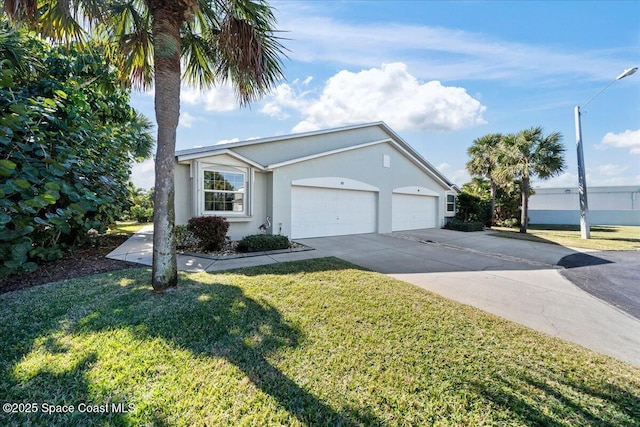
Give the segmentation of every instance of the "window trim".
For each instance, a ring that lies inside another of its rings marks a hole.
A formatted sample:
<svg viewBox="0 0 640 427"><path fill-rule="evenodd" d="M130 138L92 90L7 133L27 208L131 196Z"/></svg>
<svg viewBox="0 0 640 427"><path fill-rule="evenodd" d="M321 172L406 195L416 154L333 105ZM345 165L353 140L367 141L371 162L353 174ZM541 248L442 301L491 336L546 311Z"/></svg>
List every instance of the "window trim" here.
<svg viewBox="0 0 640 427"><path fill-rule="evenodd" d="M445 207L445 211L447 214L454 213L454 215L456 211L457 199L456 195L452 193L447 193L446 196ZM449 202L449 197L453 197L453 201ZM451 204L452 209L449 209L449 208Z"/></svg>
<svg viewBox="0 0 640 427"><path fill-rule="evenodd" d="M238 167L208 164L201 167L199 177L199 195L200 201L199 205L202 215L214 215L228 217L239 217L248 216L249 208L249 196L250 172L249 168L242 168ZM243 176L244 187L244 191L214 190L208 190L204 188L205 176L205 172L216 172L221 174L228 173L239 174ZM242 194L242 201L243 207L242 211L237 211L207 210L205 193L223 193Z"/></svg>

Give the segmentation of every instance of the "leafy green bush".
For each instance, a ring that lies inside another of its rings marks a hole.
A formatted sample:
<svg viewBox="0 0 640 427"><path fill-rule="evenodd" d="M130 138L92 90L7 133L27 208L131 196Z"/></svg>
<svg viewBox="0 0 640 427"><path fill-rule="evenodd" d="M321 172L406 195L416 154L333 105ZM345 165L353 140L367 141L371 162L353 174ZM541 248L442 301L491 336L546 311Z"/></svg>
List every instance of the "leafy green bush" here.
<svg viewBox="0 0 640 427"><path fill-rule="evenodd" d="M491 219L490 202L468 193L463 192L457 195L456 209L457 208L455 219L459 222L480 222L489 226L491 225Z"/></svg>
<svg viewBox="0 0 640 427"><path fill-rule="evenodd" d="M129 181L128 186L129 193L128 200L130 206L127 213L126 211L121 219L136 221L140 223L153 221L153 215L154 211L153 207L154 189L147 190L135 187L133 183Z"/></svg>
<svg viewBox="0 0 640 427"><path fill-rule="evenodd" d="M448 227L452 230L467 232L480 231L484 230L484 224L479 221L463 222L454 220L449 223Z"/></svg>
<svg viewBox="0 0 640 427"><path fill-rule="evenodd" d="M259 234L246 236L238 243L238 251L245 252L267 251L270 250L286 249L289 247L290 243L286 236L278 235Z"/></svg>
<svg viewBox="0 0 640 427"><path fill-rule="evenodd" d="M195 217L190 219L187 224L187 230L191 232L199 241L199 246L203 249L209 251L216 251L221 250L225 242L229 224L225 218L217 216L205 216L201 217Z"/></svg>
<svg viewBox="0 0 640 427"><path fill-rule="evenodd" d="M519 221L520 222L518 218L510 218L500 221L497 222L497 225L502 227L513 228L519 225Z"/></svg>
<svg viewBox="0 0 640 427"><path fill-rule="evenodd" d="M128 105L129 93L120 87L113 71L99 54L78 52L74 47L55 47L7 25L0 21L0 276L10 273L36 270L37 262L58 259L65 250L89 240L88 230L95 229L102 234L127 208L127 184L133 158L138 156L136 151L142 142L152 142L143 119Z"/></svg>
<svg viewBox="0 0 640 427"><path fill-rule="evenodd" d="M129 218L140 223L149 222L153 221L154 211L152 207L146 207L139 205L133 205L129 210Z"/></svg>
<svg viewBox="0 0 640 427"><path fill-rule="evenodd" d="M199 247L199 239L188 229L186 225L176 225L174 228L176 243L177 248L182 249L186 248Z"/></svg>

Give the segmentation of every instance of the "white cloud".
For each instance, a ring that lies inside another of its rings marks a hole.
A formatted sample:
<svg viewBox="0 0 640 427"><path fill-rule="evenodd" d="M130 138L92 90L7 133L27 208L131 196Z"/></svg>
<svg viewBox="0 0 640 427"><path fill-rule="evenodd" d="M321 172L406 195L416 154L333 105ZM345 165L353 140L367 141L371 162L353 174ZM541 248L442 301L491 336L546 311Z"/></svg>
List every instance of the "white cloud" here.
<svg viewBox="0 0 640 427"><path fill-rule="evenodd" d="M236 137L237 138L219 140L219 141L216 142L215 145L220 145L232 143L239 142L240 140L240 139Z"/></svg>
<svg viewBox="0 0 640 427"><path fill-rule="evenodd" d="M228 84L223 84L212 89L206 90L202 90L190 87L181 87L181 101L190 105L195 105L207 111L222 112L230 111L240 108L233 88Z"/></svg>
<svg viewBox="0 0 640 427"><path fill-rule="evenodd" d="M443 172L451 167L450 166L448 163L445 162L440 164L435 168L441 172Z"/></svg>
<svg viewBox="0 0 640 427"><path fill-rule="evenodd" d="M187 128L191 128L194 122L198 121L199 119L192 115L187 112L181 112L180 115L179 121L179 125Z"/></svg>
<svg viewBox="0 0 640 427"><path fill-rule="evenodd" d="M363 122L384 121L393 128L399 130L412 130L453 131L486 123L482 116L486 108L468 94L464 88L443 86L439 81L421 82L408 72L405 63L393 63L355 73L345 70L339 72L327 81L320 96L314 99L309 92L297 92L293 86L281 84L268 99L262 112L277 117L286 117L288 109L303 113L304 119L294 127L293 132L309 131L323 128Z"/></svg>
<svg viewBox="0 0 640 427"><path fill-rule="evenodd" d="M449 178L456 184L460 187L471 180L471 178L466 169L462 168L455 171L453 173Z"/></svg>
<svg viewBox="0 0 640 427"><path fill-rule="evenodd" d="M309 103L305 98L307 92L297 93L295 87L286 83L284 83L277 86L267 98L267 99L260 111L265 114L280 119L287 119L290 115L288 110L293 110L302 111L306 109ZM294 81L293 86L297 83Z"/></svg>
<svg viewBox="0 0 640 427"><path fill-rule="evenodd" d="M146 189L153 188L155 184L155 165L154 160L153 158L147 159L140 163L133 164L132 171L130 177L130 181L132 181L137 188L141 188Z"/></svg>
<svg viewBox="0 0 640 427"><path fill-rule="evenodd" d="M609 146L619 148L628 148L631 154L640 154L640 129L635 131L629 130L625 130L624 132L616 134L609 132L603 137L601 145L605 146Z"/></svg>
<svg viewBox="0 0 640 427"><path fill-rule="evenodd" d="M627 166L623 166L614 164L604 164L606 165L601 165L597 167L598 170L600 174L607 176L613 176L618 175L627 170L628 168Z"/></svg>

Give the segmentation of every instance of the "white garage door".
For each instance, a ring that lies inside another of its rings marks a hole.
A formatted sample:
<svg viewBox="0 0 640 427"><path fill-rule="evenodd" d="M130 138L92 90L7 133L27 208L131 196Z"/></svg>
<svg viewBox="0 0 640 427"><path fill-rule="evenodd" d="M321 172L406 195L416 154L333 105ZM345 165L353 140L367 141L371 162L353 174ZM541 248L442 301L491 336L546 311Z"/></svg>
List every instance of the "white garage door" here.
<svg viewBox="0 0 640 427"><path fill-rule="evenodd" d="M330 236L376 232L377 228L376 201L376 192L312 187L292 186L291 238L296 238Z"/></svg>
<svg viewBox="0 0 640 427"><path fill-rule="evenodd" d="M435 228L437 225L436 217L437 197L422 195L396 194L392 194L392 230L396 231L427 228Z"/></svg>

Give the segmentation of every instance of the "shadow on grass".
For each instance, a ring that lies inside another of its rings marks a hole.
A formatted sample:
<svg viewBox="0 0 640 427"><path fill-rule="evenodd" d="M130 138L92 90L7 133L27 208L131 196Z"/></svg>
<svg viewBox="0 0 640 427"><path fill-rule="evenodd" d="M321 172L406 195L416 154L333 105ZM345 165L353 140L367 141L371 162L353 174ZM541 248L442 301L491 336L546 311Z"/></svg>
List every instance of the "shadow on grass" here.
<svg viewBox="0 0 640 427"><path fill-rule="evenodd" d="M85 301L57 301L52 303L55 307L48 312L48 322L36 323L28 306L16 307L16 316L28 319L20 336L0 350L0 391L5 399L26 402L34 399L57 404L77 404L81 402L94 402L114 394L112 390L103 388L98 395L94 386L89 385L90 370L96 361L95 353L88 355L81 361L55 374L47 371L49 366L56 370L56 362L49 363L26 381L16 377L15 370L27 354L32 355L35 347L54 355L67 353L77 356L77 349L71 351L59 338L62 324L66 334L90 336L99 332L125 329L142 343L159 338L179 349L185 349L196 355L222 358L236 366L255 387L270 396L291 415L306 425L382 425L381 421L365 408L343 407L344 415L338 412L299 385L267 360L267 356L281 348L298 346L303 337L302 331L284 319L279 311L263 301L257 301L245 295L239 287L217 283L205 284L182 277L178 291L160 295L154 294L143 284L149 279L140 274L129 278L123 272L127 285L114 288L112 284L103 293L99 293ZM125 414L81 414L77 413L52 417L39 414L14 416L0 413L0 426L13 423L35 425L135 425ZM150 408L153 426L165 424L162 408ZM283 264L278 266L281 271L291 273L300 271L297 266ZM261 268L249 270L250 275L264 274ZM319 272L328 263L321 262L316 264ZM0 328L0 338L5 338L6 331ZM127 401L117 396L114 400Z"/></svg>
<svg viewBox="0 0 640 427"><path fill-rule="evenodd" d="M559 245L558 243L542 238L538 236L526 233L521 233L515 230L510 231L491 229L490 231L490 235L502 238L506 238L510 239L519 240L529 241L539 243L543 243L555 245Z"/></svg>
<svg viewBox="0 0 640 427"><path fill-rule="evenodd" d="M509 409L513 419L528 425L561 426L574 425L615 426L636 426L640 415L640 397L615 384L609 384L605 387L596 389L576 379L569 380L561 373L533 368L525 371L511 372L509 376L496 375L489 381L472 383L471 387L484 398L499 406ZM615 423L613 423L609 414L596 405L584 402L577 393L614 404L618 412ZM544 401L546 406L540 407L540 401ZM521 392L527 390L526 395Z"/></svg>
<svg viewBox="0 0 640 427"><path fill-rule="evenodd" d="M246 276L277 275L324 272L329 271L338 271L350 269L365 271L372 271L363 267L356 265L335 257L326 257L307 260L300 262L296 261L271 264L245 268L240 268L213 272L210 274L232 274L237 273Z"/></svg>

